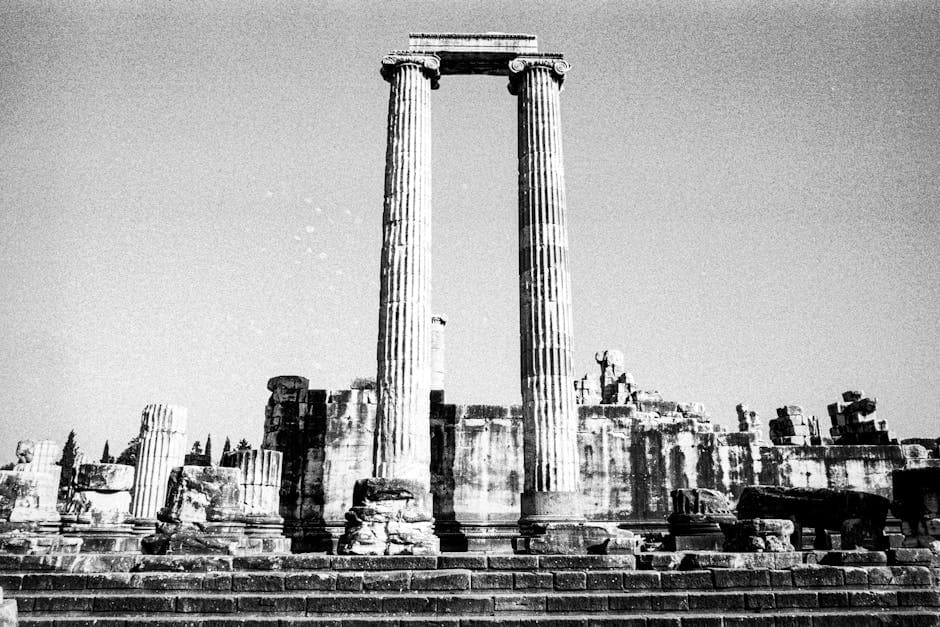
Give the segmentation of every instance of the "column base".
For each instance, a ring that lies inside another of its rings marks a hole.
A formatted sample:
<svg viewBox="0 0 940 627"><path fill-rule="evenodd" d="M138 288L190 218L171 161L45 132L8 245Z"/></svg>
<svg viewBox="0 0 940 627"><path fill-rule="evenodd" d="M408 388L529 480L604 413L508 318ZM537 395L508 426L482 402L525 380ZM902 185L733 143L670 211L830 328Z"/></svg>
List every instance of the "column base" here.
<svg viewBox="0 0 940 627"><path fill-rule="evenodd" d="M530 527L554 523L562 523L577 524L586 521L582 513L581 501L582 495L577 492L533 491L520 493L520 503L521 516L519 520L520 531L524 535L528 535ZM534 533L538 533L537 529Z"/></svg>
<svg viewBox="0 0 940 627"><path fill-rule="evenodd" d="M357 481L354 488L352 508L346 514L345 532L339 541L337 549L339 554L370 555L434 555L440 553L440 541L434 534L434 520L428 508L421 505L432 501L424 486L414 481L386 478L369 478Z"/></svg>

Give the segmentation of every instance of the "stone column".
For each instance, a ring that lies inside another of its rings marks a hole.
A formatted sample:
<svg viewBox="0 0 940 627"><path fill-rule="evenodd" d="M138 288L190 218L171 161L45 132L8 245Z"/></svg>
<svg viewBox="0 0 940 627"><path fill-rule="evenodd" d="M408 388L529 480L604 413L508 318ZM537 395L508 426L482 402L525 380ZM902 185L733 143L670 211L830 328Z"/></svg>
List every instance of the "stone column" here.
<svg viewBox="0 0 940 627"><path fill-rule="evenodd" d="M251 538L260 541L263 553L282 553L290 551L291 540L283 535L284 520L279 514L282 454L278 451L261 449L235 451L222 456L221 465L238 469L240 474L240 486L246 525L245 534Z"/></svg>
<svg viewBox="0 0 940 627"><path fill-rule="evenodd" d="M431 395L432 403L443 403L445 398L444 390L446 370L445 365L445 328L447 321L446 315L432 316L431 325Z"/></svg>
<svg viewBox="0 0 940 627"><path fill-rule="evenodd" d="M382 60L382 75L390 84L380 287L380 315L377 352L378 364L377 380L378 406L375 435L374 477L414 481L423 493L430 489L429 465L430 457L429 424L430 368L431 182L431 120L430 91L438 86L440 60L434 55L400 53L387 56Z"/></svg>
<svg viewBox="0 0 940 627"><path fill-rule="evenodd" d="M534 523L569 522L583 520L580 490L576 406L571 351L571 282L569 269L566 203L560 117L560 92L568 63L558 58L519 57L510 62L510 92L518 97L519 241L521 372L524 436L524 491L521 496L521 526L524 532Z"/></svg>
<svg viewBox="0 0 940 627"><path fill-rule="evenodd" d="M439 543L432 531L430 476L431 317L430 304L431 206L431 177L430 92L437 87L441 60L433 54L393 53L382 59L382 76L390 83L383 225L383 247L381 259L379 329L377 347L377 410L374 438L373 476L356 482L353 492L353 504L346 516L345 534L339 539L339 553L366 554L426 554L439 552Z"/></svg>
<svg viewBox="0 0 940 627"><path fill-rule="evenodd" d="M139 526L152 527L156 520L158 512L165 504L168 480L172 469L183 465L186 448L187 409L183 407L159 404L152 404L145 407L142 413L138 454L133 491L132 516Z"/></svg>

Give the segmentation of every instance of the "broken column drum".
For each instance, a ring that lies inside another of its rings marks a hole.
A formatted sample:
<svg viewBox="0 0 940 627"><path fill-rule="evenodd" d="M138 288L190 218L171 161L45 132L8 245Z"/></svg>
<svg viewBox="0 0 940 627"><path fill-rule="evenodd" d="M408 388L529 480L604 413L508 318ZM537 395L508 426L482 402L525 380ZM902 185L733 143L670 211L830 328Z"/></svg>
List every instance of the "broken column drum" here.
<svg viewBox="0 0 940 627"><path fill-rule="evenodd" d="M564 60L520 57L510 61L510 92L518 97L519 259L520 292L521 388L523 402L525 473L522 501L522 524L581 519L577 428L571 349L572 318L565 187L560 118L560 94L564 77L570 66Z"/></svg>
<svg viewBox="0 0 940 627"><path fill-rule="evenodd" d="M167 484L171 471L183 464L186 444L185 435L187 423L187 411L184 407L159 404L152 404L145 407L142 413L137 465L134 480L132 508L132 518L145 526L152 526L156 519L159 509L164 506L167 493Z"/></svg>

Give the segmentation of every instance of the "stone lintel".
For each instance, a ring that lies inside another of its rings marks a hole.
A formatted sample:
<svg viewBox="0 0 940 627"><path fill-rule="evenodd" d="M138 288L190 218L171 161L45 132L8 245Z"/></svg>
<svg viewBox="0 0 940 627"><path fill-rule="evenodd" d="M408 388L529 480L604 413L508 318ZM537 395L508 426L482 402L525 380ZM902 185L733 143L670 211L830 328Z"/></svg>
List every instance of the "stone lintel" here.
<svg viewBox="0 0 940 627"><path fill-rule="evenodd" d="M441 75L477 74L505 76L509 74L508 63L513 59L519 56L561 59L563 55L539 53L536 36L524 34L492 33L411 33L409 37L409 52L434 54L441 59Z"/></svg>

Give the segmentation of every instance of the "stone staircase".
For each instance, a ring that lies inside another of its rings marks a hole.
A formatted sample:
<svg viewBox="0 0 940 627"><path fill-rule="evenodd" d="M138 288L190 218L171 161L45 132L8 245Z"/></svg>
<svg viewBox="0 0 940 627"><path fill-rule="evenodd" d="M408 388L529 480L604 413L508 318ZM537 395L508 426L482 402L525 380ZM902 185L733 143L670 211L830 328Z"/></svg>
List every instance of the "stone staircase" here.
<svg viewBox="0 0 940 627"><path fill-rule="evenodd" d="M701 554L675 554L640 560L640 568L667 568L671 570L638 570L635 556L544 556L452 554L439 556L354 557L313 554L250 556L143 556L138 554L0 555L0 587L18 603L20 626L74 627L89 625L327 625L338 627L369 625L431 626L536 625L681 627L735 625L811 626L816 625L940 625L939 570L929 565L891 565L883 552L835 558L809 553L767 555L762 561L746 560L748 568L699 568L703 564L717 561ZM844 565L828 566L804 561L837 561Z"/></svg>

